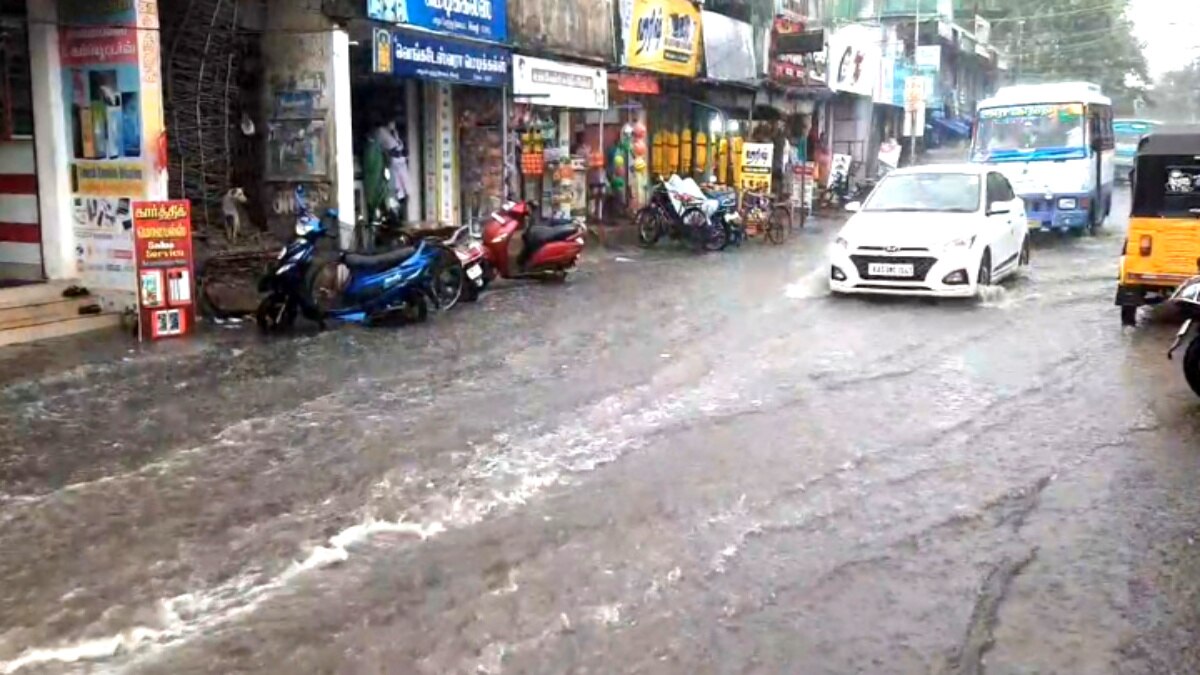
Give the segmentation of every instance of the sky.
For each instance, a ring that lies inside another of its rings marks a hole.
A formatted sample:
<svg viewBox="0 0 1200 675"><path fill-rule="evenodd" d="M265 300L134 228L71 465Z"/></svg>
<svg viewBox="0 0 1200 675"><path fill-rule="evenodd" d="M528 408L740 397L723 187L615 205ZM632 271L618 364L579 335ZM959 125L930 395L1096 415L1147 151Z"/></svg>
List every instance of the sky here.
<svg viewBox="0 0 1200 675"><path fill-rule="evenodd" d="M1146 45L1145 53L1149 61L1151 75L1156 78L1166 72L1180 68L1200 56L1200 0L1131 0L1131 14L1139 37Z"/></svg>

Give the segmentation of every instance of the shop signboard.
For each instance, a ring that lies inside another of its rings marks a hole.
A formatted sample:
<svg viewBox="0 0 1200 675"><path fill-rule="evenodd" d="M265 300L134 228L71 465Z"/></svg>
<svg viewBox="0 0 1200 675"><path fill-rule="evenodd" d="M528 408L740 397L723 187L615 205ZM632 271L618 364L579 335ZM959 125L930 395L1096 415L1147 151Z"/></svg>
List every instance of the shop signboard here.
<svg viewBox="0 0 1200 675"><path fill-rule="evenodd" d="M480 86L501 87L507 85L510 55L508 51L496 47L459 42L431 36L411 34L397 31L392 34L393 54L393 74L402 77L410 77Z"/></svg>
<svg viewBox="0 0 1200 675"><path fill-rule="evenodd" d="M941 46L937 45L925 45L916 47L916 63L918 68L936 71L940 70L941 60Z"/></svg>
<svg viewBox="0 0 1200 675"><path fill-rule="evenodd" d="M754 32L751 25L712 11L703 11L702 18L706 71L706 76L714 80L737 82L745 82L755 80L757 76L757 68L754 45Z"/></svg>
<svg viewBox="0 0 1200 675"><path fill-rule="evenodd" d="M195 321L194 282L194 264L190 204L187 200L172 201L138 201L133 203L132 210L136 260L136 274L138 290L139 336L142 341L184 336L192 331Z"/></svg>
<svg viewBox="0 0 1200 675"><path fill-rule="evenodd" d="M876 79L879 75L882 52L882 34L879 27L851 24L836 31L829 37L829 87L833 90L868 97L874 97Z"/></svg>
<svg viewBox="0 0 1200 675"><path fill-rule="evenodd" d="M656 95L661 93L661 86L659 80L653 76L635 73L622 73L617 76L617 87L619 91L627 93Z"/></svg>
<svg viewBox="0 0 1200 675"><path fill-rule="evenodd" d="M606 110L608 106L608 79L606 69L555 61L522 55L513 55L513 96L536 105L565 108L591 110Z"/></svg>
<svg viewBox="0 0 1200 675"><path fill-rule="evenodd" d="M895 97L895 74L896 64L895 59L891 56L884 56L880 62L880 75L878 79L874 97L874 102L879 104L888 105L893 105Z"/></svg>
<svg viewBox="0 0 1200 675"><path fill-rule="evenodd" d="M772 187L772 181L775 145L771 143L743 143L740 161L740 175L738 189L743 191L770 192Z"/></svg>
<svg viewBox="0 0 1200 675"><path fill-rule="evenodd" d="M908 137L915 136L923 136L926 122L926 79L920 75L906 77L904 90L905 108L905 118L903 136Z"/></svg>
<svg viewBox="0 0 1200 675"><path fill-rule="evenodd" d="M390 23L405 24L424 29L486 41L503 42L507 41L507 0L367 0L367 18Z"/></svg>
<svg viewBox="0 0 1200 675"><path fill-rule="evenodd" d="M622 63L628 67L684 77L695 77L699 71L702 19L700 11L690 0L631 0L623 32L626 37Z"/></svg>
<svg viewBox="0 0 1200 675"><path fill-rule="evenodd" d="M787 16L776 16L772 26L768 74L773 81L783 84L800 86L821 85L826 84L826 70L825 33L822 29L808 30L803 22Z"/></svg>

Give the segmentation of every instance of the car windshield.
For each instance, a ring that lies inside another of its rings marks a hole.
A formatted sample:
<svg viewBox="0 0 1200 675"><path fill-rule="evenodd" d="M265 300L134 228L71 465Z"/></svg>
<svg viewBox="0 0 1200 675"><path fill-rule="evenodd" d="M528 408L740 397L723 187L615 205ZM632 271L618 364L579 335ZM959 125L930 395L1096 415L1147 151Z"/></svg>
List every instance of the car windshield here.
<svg viewBox="0 0 1200 675"><path fill-rule="evenodd" d="M1085 139L1083 106L1079 104L1011 106L980 110L973 157L977 162L1009 156L1048 155L1077 155L1085 149Z"/></svg>
<svg viewBox="0 0 1200 675"><path fill-rule="evenodd" d="M925 211L948 212L975 212L980 206L980 179L979 175L960 173L914 173L890 175L881 181L864 206L864 211L880 212Z"/></svg>

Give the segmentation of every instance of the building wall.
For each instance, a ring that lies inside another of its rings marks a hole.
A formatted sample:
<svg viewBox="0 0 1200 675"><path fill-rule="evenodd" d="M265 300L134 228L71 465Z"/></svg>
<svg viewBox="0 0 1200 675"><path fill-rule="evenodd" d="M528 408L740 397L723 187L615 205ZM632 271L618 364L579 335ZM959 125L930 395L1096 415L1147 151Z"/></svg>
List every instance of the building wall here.
<svg viewBox="0 0 1200 675"><path fill-rule="evenodd" d="M39 221L37 190L37 175L33 139L15 139L7 142L0 142L0 280L39 280L43 278L41 245L42 236Z"/></svg>

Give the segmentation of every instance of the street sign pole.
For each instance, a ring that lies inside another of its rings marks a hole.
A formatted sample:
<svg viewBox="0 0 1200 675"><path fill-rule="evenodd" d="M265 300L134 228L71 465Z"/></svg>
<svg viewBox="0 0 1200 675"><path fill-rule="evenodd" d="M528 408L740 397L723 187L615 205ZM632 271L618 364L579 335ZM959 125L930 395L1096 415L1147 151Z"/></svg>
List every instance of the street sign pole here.
<svg viewBox="0 0 1200 675"><path fill-rule="evenodd" d="M919 74L918 59L918 52L920 44L920 4L921 0L916 0L914 34L913 65L913 75ZM910 141L910 165L917 165L917 113L915 109L910 113L912 116L912 120L910 124L910 130L912 134Z"/></svg>

